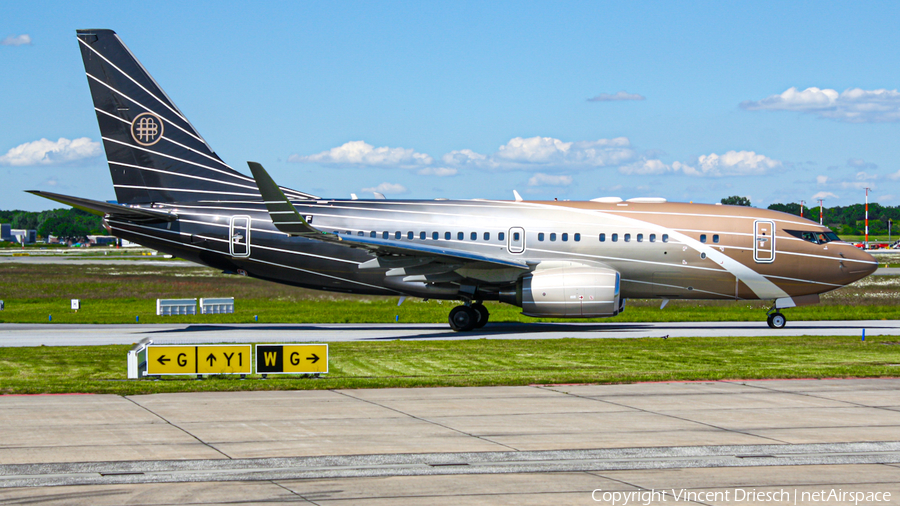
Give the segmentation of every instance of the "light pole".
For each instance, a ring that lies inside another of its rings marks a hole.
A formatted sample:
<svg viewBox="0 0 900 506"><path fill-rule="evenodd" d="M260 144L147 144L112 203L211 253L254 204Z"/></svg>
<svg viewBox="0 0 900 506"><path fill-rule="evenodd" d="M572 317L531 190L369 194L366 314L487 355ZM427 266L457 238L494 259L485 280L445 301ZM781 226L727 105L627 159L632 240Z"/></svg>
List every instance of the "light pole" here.
<svg viewBox="0 0 900 506"><path fill-rule="evenodd" d="M803 215L803 207L805 203L805 201L801 200L800 203L800 216L802 219Z"/></svg>
<svg viewBox="0 0 900 506"><path fill-rule="evenodd" d="M823 223L823 199L818 199L818 200L820 204L820 225L824 224Z"/></svg>
<svg viewBox="0 0 900 506"><path fill-rule="evenodd" d="M865 249L869 249L868 238L869 233L868 232L868 192L871 188L865 188L866 192L865 205L865 239L864 243L865 245Z"/></svg>

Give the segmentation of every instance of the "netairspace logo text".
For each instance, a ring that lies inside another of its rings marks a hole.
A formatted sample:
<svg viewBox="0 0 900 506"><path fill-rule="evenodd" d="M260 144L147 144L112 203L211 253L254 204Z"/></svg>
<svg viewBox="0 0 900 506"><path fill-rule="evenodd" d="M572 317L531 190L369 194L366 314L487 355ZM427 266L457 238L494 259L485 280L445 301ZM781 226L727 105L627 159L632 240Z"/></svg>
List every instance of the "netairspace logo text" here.
<svg viewBox="0 0 900 506"><path fill-rule="evenodd" d="M841 489L793 490L785 489L762 491L751 489L735 488L726 490L708 491L677 489L632 491L606 491L596 488L592 493L592 500L615 506L647 506L652 503L667 502L750 502L763 504L768 503L793 505L823 502L844 504L857 506L861 503L869 505L891 501L891 492L845 491Z"/></svg>

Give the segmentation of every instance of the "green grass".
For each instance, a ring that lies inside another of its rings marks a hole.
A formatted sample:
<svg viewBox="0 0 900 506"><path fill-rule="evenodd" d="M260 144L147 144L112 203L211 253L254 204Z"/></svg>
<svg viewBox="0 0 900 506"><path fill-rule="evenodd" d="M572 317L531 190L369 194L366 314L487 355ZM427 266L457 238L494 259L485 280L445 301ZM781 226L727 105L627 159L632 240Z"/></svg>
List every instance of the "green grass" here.
<svg viewBox="0 0 900 506"><path fill-rule="evenodd" d="M724 338L504 340L347 342L330 344L330 373L316 380L301 377L240 380L234 377L211 377L199 381L190 377L167 377L161 380L126 380L126 346L0 348L0 394L75 393L145 394L167 392L452 386L472 386L660 381L778 378L895 377L900 369L900 343L873 337L864 342L852 337Z"/></svg>

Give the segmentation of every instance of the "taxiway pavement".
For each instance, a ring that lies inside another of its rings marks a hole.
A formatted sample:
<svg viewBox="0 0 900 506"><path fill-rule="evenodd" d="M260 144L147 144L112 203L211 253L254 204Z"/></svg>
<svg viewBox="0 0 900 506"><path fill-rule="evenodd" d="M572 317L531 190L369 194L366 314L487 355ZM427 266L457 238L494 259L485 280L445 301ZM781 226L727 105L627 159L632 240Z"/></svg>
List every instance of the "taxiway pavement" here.
<svg viewBox="0 0 900 506"><path fill-rule="evenodd" d="M860 493L889 500L861 500L858 504L897 504L900 491L900 379L735 381L602 385L154 394L141 396L89 395L0 396L0 503L78 504L313 504L322 505L519 504L612 504L613 493L624 494L666 492L644 501L632 494L630 504L854 504L853 499L827 500L827 493ZM784 500L749 499L747 494L786 493ZM694 493L695 501L676 500L674 494Z"/></svg>
<svg viewBox="0 0 900 506"><path fill-rule="evenodd" d="M102 325L80 324L0 324L0 347L23 346L68 346L132 344L147 338L158 344L241 342L330 342L380 340L542 339L573 338L635 338L656 337L785 336L819 335L826 336L861 336L864 328L867 336L900 336L900 320L866 320L862 321L807 321L789 322L785 329L771 329L763 322L557 323L490 323L483 328L470 332L454 332L445 324L120 324Z"/></svg>

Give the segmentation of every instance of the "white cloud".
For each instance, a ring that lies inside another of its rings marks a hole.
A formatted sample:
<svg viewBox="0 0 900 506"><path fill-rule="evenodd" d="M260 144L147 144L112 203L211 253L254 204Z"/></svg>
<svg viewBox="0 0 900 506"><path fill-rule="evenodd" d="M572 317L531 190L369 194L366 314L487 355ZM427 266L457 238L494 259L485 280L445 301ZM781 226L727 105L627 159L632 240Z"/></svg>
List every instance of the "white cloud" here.
<svg viewBox="0 0 900 506"><path fill-rule="evenodd" d="M72 140L61 138L55 142L43 138L39 140L22 144L9 150L6 154L0 157L0 165L19 166L52 165L62 164L76 160L94 157L101 154L100 142L92 142L89 138L84 137Z"/></svg>
<svg viewBox="0 0 900 506"><path fill-rule="evenodd" d="M8 36L1 41L0 40L0 45L8 46L12 46L31 45L32 41L31 37L27 34L20 35L12 35Z"/></svg>
<svg viewBox="0 0 900 506"><path fill-rule="evenodd" d="M407 188L400 184L388 183L389 182L384 182L375 187L367 188L363 188L362 191L367 192L376 192L384 194L403 194L408 192Z"/></svg>
<svg viewBox="0 0 900 506"><path fill-rule="evenodd" d="M820 175L816 177L817 184L823 185L828 183L829 177L824 175Z"/></svg>
<svg viewBox="0 0 900 506"><path fill-rule="evenodd" d="M432 175L442 177L453 176L458 173L457 169L453 168L441 167L426 167L417 171L417 174L424 175Z"/></svg>
<svg viewBox="0 0 900 506"><path fill-rule="evenodd" d="M444 155L441 161L450 166L496 171L513 170L527 170L539 167L543 170L561 170L584 169L620 165L637 159L637 153L631 148L629 139L623 137L590 141L566 142L550 137L534 137L528 138L516 137L498 148L496 153L489 155L480 154L468 149L453 151Z"/></svg>
<svg viewBox="0 0 900 506"><path fill-rule="evenodd" d="M820 199L824 200L830 198L836 198L834 199L840 198L835 194L831 192L821 191L812 196L811 199L812 201L816 201Z"/></svg>
<svg viewBox="0 0 900 506"><path fill-rule="evenodd" d="M318 163L328 165L347 165L373 167L388 167L415 168L429 165L433 162L433 158L427 154L417 153L413 149L382 147L376 148L363 141L351 141L340 146L314 155L304 156L295 154L288 157L288 162L305 163Z"/></svg>
<svg viewBox="0 0 900 506"><path fill-rule="evenodd" d="M537 173L529 179L528 184L530 186L567 186L571 184L573 180L571 176L565 175L550 175L541 173Z"/></svg>
<svg viewBox="0 0 900 506"><path fill-rule="evenodd" d="M897 180L900 179L900 171L897 172L889 175L887 177L893 180Z"/></svg>
<svg viewBox="0 0 900 506"><path fill-rule="evenodd" d="M839 93L835 90L811 87L799 92L794 86L779 95L772 95L759 101L745 101L740 104L741 109L750 110L790 111L812 114L824 118L853 123L892 122L900 121L900 91L887 89L865 90L858 88L851 88Z"/></svg>
<svg viewBox="0 0 900 506"><path fill-rule="evenodd" d="M763 175L771 170L782 166L781 162L751 151L732 151L719 155L714 153L707 155L701 155L697 160L695 166L675 162L672 166L674 170L683 172L688 175L710 177Z"/></svg>
<svg viewBox="0 0 900 506"><path fill-rule="evenodd" d="M645 97L639 94L634 94L623 91L620 91L614 94L602 93L594 97L587 99L587 101L592 102L621 101L636 101L645 100Z"/></svg>
<svg viewBox="0 0 900 506"><path fill-rule="evenodd" d="M619 172L629 175L654 175L663 174L674 170L678 170L683 165L676 161L673 166L669 166L657 159L648 159L631 164L619 167Z"/></svg>

